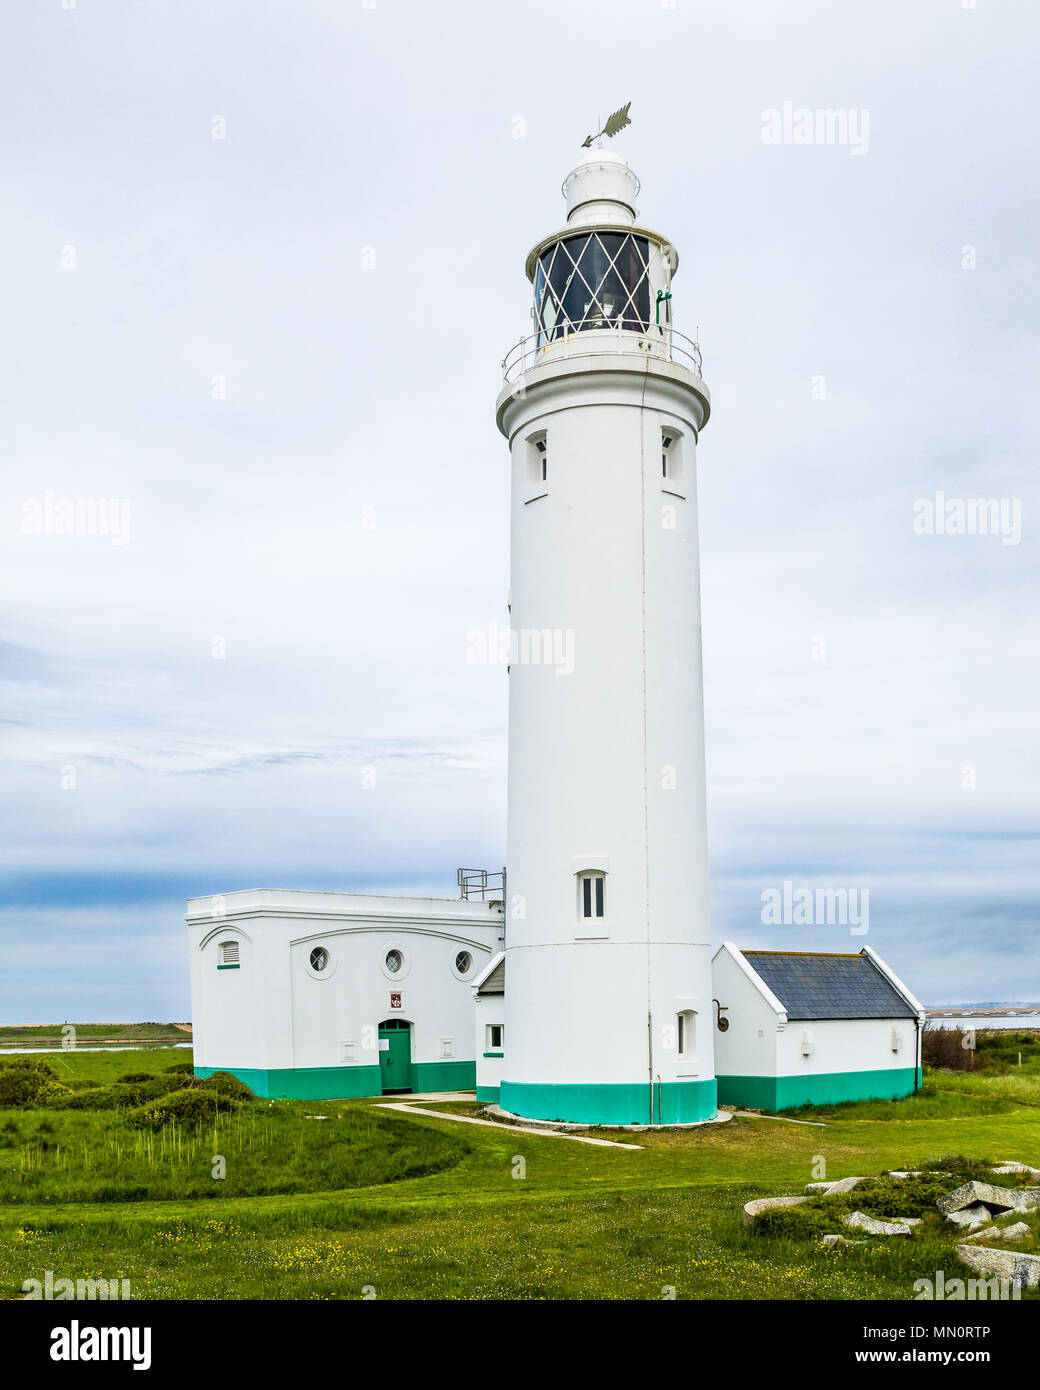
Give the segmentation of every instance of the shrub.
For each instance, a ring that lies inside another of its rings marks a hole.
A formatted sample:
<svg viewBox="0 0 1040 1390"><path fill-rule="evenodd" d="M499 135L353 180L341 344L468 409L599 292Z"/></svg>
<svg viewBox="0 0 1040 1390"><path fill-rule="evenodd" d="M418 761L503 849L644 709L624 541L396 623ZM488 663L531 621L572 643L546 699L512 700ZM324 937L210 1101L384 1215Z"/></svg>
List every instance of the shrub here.
<svg viewBox="0 0 1040 1390"><path fill-rule="evenodd" d="M202 1088L213 1090L224 1096L229 1096L243 1101L253 1099L254 1095L248 1086L232 1074L226 1071L216 1071L200 1083Z"/></svg>
<svg viewBox="0 0 1040 1390"><path fill-rule="evenodd" d="M36 1059L19 1057L14 1059L5 1059L0 1066L0 1107L32 1105L47 1084L57 1080L56 1075L48 1065Z"/></svg>
<svg viewBox="0 0 1040 1390"><path fill-rule="evenodd" d="M129 1084L149 1081L153 1079L153 1074L145 1072L127 1072L117 1077L115 1082Z"/></svg>
<svg viewBox="0 0 1040 1390"><path fill-rule="evenodd" d="M59 1101L73 1093L67 1085L59 1081L47 1081L37 1094L35 1103L46 1106L52 1105L55 1101Z"/></svg>
<svg viewBox="0 0 1040 1390"><path fill-rule="evenodd" d="M976 1070L976 1055L974 1050L965 1046L965 1040L969 1035L961 1030L955 1029L926 1029L922 1035L922 1061L924 1065L950 1070L972 1071Z"/></svg>
<svg viewBox="0 0 1040 1390"><path fill-rule="evenodd" d="M159 1129L172 1120L188 1125L199 1124L212 1121L217 1113L225 1113L240 1106L241 1102L231 1095L223 1095L214 1089L205 1089L200 1086L188 1089L182 1089L140 1106L128 1114L127 1122L135 1126Z"/></svg>
<svg viewBox="0 0 1040 1390"><path fill-rule="evenodd" d="M178 1073L190 1075L194 1075L194 1064L190 1061L176 1063L163 1069L166 1074L176 1074Z"/></svg>
<svg viewBox="0 0 1040 1390"><path fill-rule="evenodd" d="M924 1172L947 1174L956 1179L955 1187L974 1180L985 1181L995 1181L991 1165L983 1160L959 1154L955 1154L927 1160L919 1165Z"/></svg>

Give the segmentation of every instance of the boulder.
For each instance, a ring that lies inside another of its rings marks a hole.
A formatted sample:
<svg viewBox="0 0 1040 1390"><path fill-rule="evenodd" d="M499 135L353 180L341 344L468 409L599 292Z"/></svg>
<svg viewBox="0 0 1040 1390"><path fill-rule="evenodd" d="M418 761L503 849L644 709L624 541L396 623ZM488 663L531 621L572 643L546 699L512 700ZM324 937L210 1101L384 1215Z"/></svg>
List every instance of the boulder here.
<svg viewBox="0 0 1040 1390"><path fill-rule="evenodd" d="M1031 1229L1025 1222L1019 1222L1007 1227L990 1226L973 1233L965 1239L974 1242L982 1240L1011 1242L1026 1239L1032 1235Z"/></svg>
<svg viewBox="0 0 1040 1390"><path fill-rule="evenodd" d="M1009 1250L1000 1250L985 1246L959 1244L955 1247L957 1256L964 1263L983 1276L1011 1280L1025 1287L1040 1287L1040 1256L1024 1254Z"/></svg>
<svg viewBox="0 0 1040 1390"><path fill-rule="evenodd" d="M904 1179L909 1177L922 1175L922 1170L889 1170L885 1175L897 1179Z"/></svg>
<svg viewBox="0 0 1040 1390"><path fill-rule="evenodd" d="M949 1213L945 1218L947 1222L960 1226L969 1227L981 1226L990 1221L993 1214L987 1206L980 1203L973 1206Z"/></svg>
<svg viewBox="0 0 1040 1390"><path fill-rule="evenodd" d="M751 1225L760 1213L771 1208L791 1206L810 1200L808 1196L783 1196L756 1199L744 1204L743 1215L744 1224Z"/></svg>
<svg viewBox="0 0 1040 1390"><path fill-rule="evenodd" d="M1003 1161L992 1170L998 1174L1005 1174L1021 1173L1036 1178L1040 1178L1040 1170L1027 1164L1016 1161Z"/></svg>
<svg viewBox="0 0 1040 1390"><path fill-rule="evenodd" d="M839 1234L829 1234L822 1237L822 1244L827 1247L837 1249L849 1249L868 1244L866 1241L852 1241Z"/></svg>
<svg viewBox="0 0 1040 1390"><path fill-rule="evenodd" d="M982 1203L994 1213L1011 1210L1030 1211L1040 1204L1040 1189L1012 1189L972 1180L948 1195L938 1199L937 1206L942 1215L948 1217L952 1213Z"/></svg>
<svg viewBox="0 0 1040 1390"><path fill-rule="evenodd" d="M895 1236L908 1236L911 1232L910 1226L904 1222L885 1222L869 1216L862 1212L857 1211L847 1215L843 1219L846 1226L861 1230L870 1235Z"/></svg>
<svg viewBox="0 0 1040 1390"><path fill-rule="evenodd" d="M805 1188L806 1193L819 1196L826 1196L837 1195L851 1191L861 1182L866 1180L862 1177L848 1177L835 1181L808 1183Z"/></svg>

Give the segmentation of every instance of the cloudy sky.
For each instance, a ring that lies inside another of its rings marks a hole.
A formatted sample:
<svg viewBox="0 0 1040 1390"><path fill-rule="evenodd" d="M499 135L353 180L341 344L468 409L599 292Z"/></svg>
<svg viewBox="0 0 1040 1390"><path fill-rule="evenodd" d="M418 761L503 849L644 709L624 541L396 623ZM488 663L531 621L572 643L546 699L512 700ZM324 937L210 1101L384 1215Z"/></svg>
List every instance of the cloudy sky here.
<svg viewBox="0 0 1040 1390"><path fill-rule="evenodd" d="M453 896L457 865L500 866L504 857L506 679L501 667L467 664L467 630L507 621L507 452L492 420L502 355L529 326L525 251L563 221L559 186L597 117L631 99L633 124L615 144L642 177L641 218L677 243L676 326L700 336L714 409L699 450L713 935L745 945L879 951L927 1002L1038 998L1038 569L1035 59L1040 13L1026 1L828 0L529 0L521 5L375 0L43 0L5 15L0 49L3 164L0 492L3 780L0 1021L188 1019L184 898L259 885ZM869 934L761 923L762 893L785 884L869 890ZM915 502L997 498L1020 520L1017 536L915 534ZM107 498L111 534L59 534L63 505ZM800 108L843 112L848 142L794 142Z"/></svg>

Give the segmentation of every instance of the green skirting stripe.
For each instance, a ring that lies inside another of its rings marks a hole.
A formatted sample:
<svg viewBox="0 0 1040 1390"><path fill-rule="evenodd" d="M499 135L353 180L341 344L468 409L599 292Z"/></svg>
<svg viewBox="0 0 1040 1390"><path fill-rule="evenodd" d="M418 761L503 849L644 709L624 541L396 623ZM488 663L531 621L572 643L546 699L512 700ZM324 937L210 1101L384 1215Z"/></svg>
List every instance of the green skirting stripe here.
<svg viewBox="0 0 1040 1390"><path fill-rule="evenodd" d="M476 1088L476 1099L478 1103L485 1104L496 1104L499 1102L500 1088L496 1086L478 1086Z"/></svg>
<svg viewBox="0 0 1040 1390"><path fill-rule="evenodd" d="M912 1067L796 1076L743 1076L721 1075L717 1078L719 1102L724 1105L776 1111L808 1105L829 1105L872 1099L899 1099L911 1094L921 1086L922 1069Z"/></svg>
<svg viewBox="0 0 1040 1390"><path fill-rule="evenodd" d="M470 1090L474 1088L476 1083L476 1061L438 1061L440 1062L412 1063L412 1091L441 1091Z"/></svg>
<svg viewBox="0 0 1040 1390"><path fill-rule="evenodd" d="M235 1067L195 1067L195 1076L206 1077L219 1070L230 1072L260 1097L311 1100L378 1096L383 1093L380 1066L358 1066L322 1068L255 1069ZM412 1091L469 1090L475 1086L476 1072L475 1061L449 1061L411 1064Z"/></svg>
<svg viewBox="0 0 1040 1390"><path fill-rule="evenodd" d="M499 1102L505 1111L528 1118L606 1125L651 1124L651 1083L611 1084L542 1084L518 1083L502 1080ZM697 1122L714 1118L716 1114L716 1085L714 1079L657 1083L653 1087L653 1123L672 1124Z"/></svg>

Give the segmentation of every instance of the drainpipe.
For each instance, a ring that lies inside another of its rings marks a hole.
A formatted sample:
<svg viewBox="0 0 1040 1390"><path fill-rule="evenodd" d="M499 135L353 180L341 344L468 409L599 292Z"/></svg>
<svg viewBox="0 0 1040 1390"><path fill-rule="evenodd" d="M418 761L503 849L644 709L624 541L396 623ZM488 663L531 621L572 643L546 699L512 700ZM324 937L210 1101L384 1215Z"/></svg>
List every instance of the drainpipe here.
<svg viewBox="0 0 1040 1390"><path fill-rule="evenodd" d="M650 1126L654 1124L654 1090L653 1067L652 1024L652 1015L649 1011L647 1016L648 1026L648 1065L650 1112Z"/></svg>
<svg viewBox="0 0 1040 1390"><path fill-rule="evenodd" d="M920 1017L915 1015L915 1081L914 1094L918 1093L921 1088L920 1078L922 1069L922 1030Z"/></svg>

